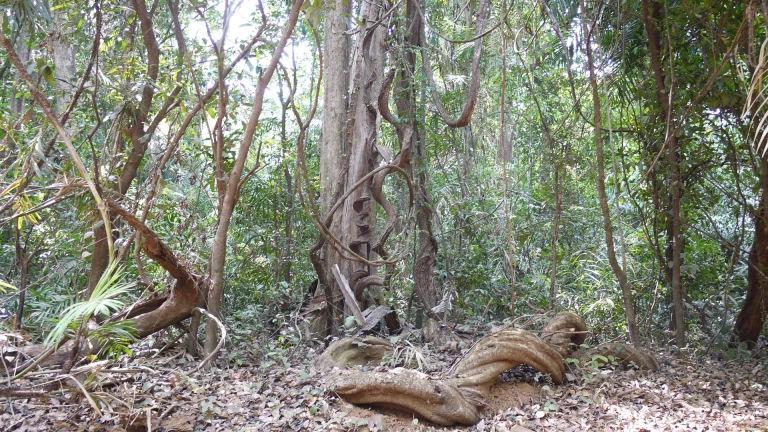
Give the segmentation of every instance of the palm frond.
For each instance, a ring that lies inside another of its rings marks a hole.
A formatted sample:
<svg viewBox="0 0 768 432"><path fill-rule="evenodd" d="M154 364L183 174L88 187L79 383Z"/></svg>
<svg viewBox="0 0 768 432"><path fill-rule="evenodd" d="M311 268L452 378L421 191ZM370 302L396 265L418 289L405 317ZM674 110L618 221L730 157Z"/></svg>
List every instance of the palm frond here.
<svg viewBox="0 0 768 432"><path fill-rule="evenodd" d="M88 300L76 303L68 307L50 334L46 337L45 344L49 346L57 345L71 327L78 327L96 314L108 314L123 307L124 301L117 298L134 285L132 283L120 282L124 274L124 269L113 262L107 269L100 279Z"/></svg>

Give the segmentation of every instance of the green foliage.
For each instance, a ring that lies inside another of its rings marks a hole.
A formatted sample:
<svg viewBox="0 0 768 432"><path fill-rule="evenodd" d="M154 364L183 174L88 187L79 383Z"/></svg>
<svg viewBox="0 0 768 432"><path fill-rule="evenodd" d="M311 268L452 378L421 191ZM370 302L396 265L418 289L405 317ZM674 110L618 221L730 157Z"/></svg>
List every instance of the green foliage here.
<svg viewBox="0 0 768 432"><path fill-rule="evenodd" d="M93 290L89 299L73 304L66 309L56 325L44 341L47 346L57 346L65 336L72 338L73 334L84 330L88 321L95 315L106 315L123 307L124 301L117 298L127 292L134 284L122 282L124 271L115 261L108 268ZM134 334L129 321L121 323L114 323L101 326L89 334L101 342L110 341L111 343L105 347L105 353L113 353L121 351L128 352L127 348L119 348L133 341Z"/></svg>
<svg viewBox="0 0 768 432"><path fill-rule="evenodd" d="M3 282L1 279L0 281L0 292L5 293L8 291L6 290L17 290L19 289L9 283Z"/></svg>
<svg viewBox="0 0 768 432"><path fill-rule="evenodd" d="M426 160L414 162L427 175L438 253L434 277L439 297L452 300L448 319L471 323L509 319L512 281L517 293L516 316L550 310L549 289L555 277L559 308L581 313L597 340L609 339L626 334L622 293L607 257L603 221L597 203L593 111L585 95L586 68L580 24L593 10L582 11L573 1L517 2L507 17L494 7L489 22L507 22L483 38L479 95L471 125L460 129L446 127L431 105L428 84L420 68L412 71L418 93L417 120L426 148ZM752 219L762 183L759 162L750 146L755 125L741 114L760 41L766 38L762 18L755 20L753 41L741 40L707 92L695 99L733 42L743 20L744 3L664 2L662 56L678 139L682 173L683 273L690 338L696 344L712 343L725 350L747 286L747 257L755 226ZM127 296L140 297L125 281L140 277L133 259L108 274L88 301L81 301L91 265L96 214L91 198L77 192L79 185L71 163L54 150L44 154L53 133L9 67L0 76L0 207L18 191L25 171L35 170L34 182L7 211L24 215L12 220L0 214L0 304L10 312L17 304L21 276L15 244L38 252L28 264L24 329L52 344L78 331L91 316L121 308ZM669 127L657 100L646 32L635 0L603 3L594 49L598 60L606 156L608 200L620 264L626 267L642 332L648 339L667 340L670 317L666 256L670 170L662 144ZM268 358L277 360L299 341L292 327L315 274L305 253L318 235L299 201L297 191L297 124L275 95L289 93L283 76L271 82L255 138L263 167L244 184L228 236L223 313L235 345L261 346L265 339L273 339ZM170 13L161 1L152 16L161 50L159 79L150 80L137 17L118 4L103 4L104 25L98 59L98 84L91 78L68 123L85 164L97 174L102 189L113 191L132 150L128 133L142 109L139 102L147 85L156 91L149 115L157 113L179 83L179 98L153 135L142 138L150 150L129 190L119 191L124 203L141 210L152 172L183 119L218 74L205 26L217 35L224 22L220 8L207 8L205 22L189 7L180 12L188 49L181 55L174 37ZM146 222L195 273L206 274L219 215L211 130L219 112L214 98L196 115L165 168ZM28 24L25 45L34 51L26 66L59 114L72 96L57 89L57 71L47 36L54 32L52 12L65 29L63 38L77 47L75 83L88 63L95 30L95 13L77 3L16 0L0 5L4 36L15 37ZM475 7L443 0L425 2L427 46L414 54L430 53L440 99L451 113L462 112L469 87L473 43L449 43L474 36ZM261 43L233 73L226 96L236 104L223 118L223 168L231 167L252 105L252 87L274 46ZM280 62L300 79L293 99L299 112L306 113L320 71L311 26L321 30L322 3L306 2L307 16ZM404 234L390 242L410 254L398 265L383 296L404 317L413 293L413 259L418 253L418 232L406 243ZM306 132L310 191L301 183L305 205L318 197L322 122L316 120ZM105 353L123 353L132 336L130 328L111 323L88 335L104 343ZM223 53L227 64L253 33L261 14L254 8L241 26L233 26ZM168 289L166 271L140 254L145 274L158 290ZM406 207L405 183L394 177L385 184L385 194L400 210ZM396 129L384 122L374 144L400 150ZM116 224L117 249L123 248L134 231L125 224ZM269 3L265 11L270 20L285 18L286 4ZM386 42L394 58L402 54L398 32L391 31ZM261 40L275 41L280 27L269 25ZM405 20L398 8L382 26ZM71 193L64 200L42 210L39 205ZM504 133L508 160L503 163L500 133ZM26 101L21 113L10 105L15 98ZM505 106L501 106L501 78L506 77ZM502 28L506 32L507 52L500 52ZM562 206L557 227L554 220L557 200ZM345 65L333 65L325 74L338 73ZM384 219L378 208L376 233ZM15 124L28 109L29 120ZM253 151L246 166L256 165Z"/></svg>

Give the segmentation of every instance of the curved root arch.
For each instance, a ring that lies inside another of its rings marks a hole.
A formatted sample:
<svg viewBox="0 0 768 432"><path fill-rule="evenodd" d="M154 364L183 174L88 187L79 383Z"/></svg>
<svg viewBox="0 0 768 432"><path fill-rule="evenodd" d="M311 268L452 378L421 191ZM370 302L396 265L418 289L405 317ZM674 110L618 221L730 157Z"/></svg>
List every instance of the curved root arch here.
<svg viewBox="0 0 768 432"><path fill-rule="evenodd" d="M461 387L480 386L490 386L501 373L524 363L552 377L552 381L558 384L562 383L565 372L562 357L552 346L525 330L511 329L492 334L480 340L455 367L454 378L456 385Z"/></svg>
<svg viewBox="0 0 768 432"><path fill-rule="evenodd" d="M561 356L566 357L570 355L582 345L586 340L587 330L586 324L580 316L572 312L560 312L554 316L550 322L541 329L540 335L541 339L553 345L557 349Z"/></svg>
<svg viewBox="0 0 768 432"><path fill-rule="evenodd" d="M501 373L522 364L530 366L545 374L549 374L554 383L562 384L565 372L562 353L570 354L572 349L582 344L586 336L586 324L577 314L570 312L560 312L542 330L541 339L528 331L516 329L503 330L484 337L441 379L435 379L416 371L400 368L387 372L362 372L338 376L330 386L342 399L354 404L367 404L393 408L412 413L440 425L451 425L456 424L471 425L479 422L481 409L485 406L491 387ZM626 366L635 366L642 369L657 370L659 365L655 358L646 352L624 344L612 343L578 353L585 360L589 360L592 355L613 356L616 362ZM345 344L341 343L331 351L344 352L343 357L357 360L371 357L364 353L357 355L342 351L360 345L349 342Z"/></svg>
<svg viewBox="0 0 768 432"><path fill-rule="evenodd" d="M522 364L526 364L551 375L553 382L561 383L565 372L562 358L555 349L529 332L522 330L506 330L487 336L479 341L458 364L448 379L437 380L416 371L398 368L387 373L356 373L338 377L331 387L342 399L354 404L369 404L407 411L440 425L462 424L467 425L475 424L479 419L480 409L484 406L491 387L500 373Z"/></svg>

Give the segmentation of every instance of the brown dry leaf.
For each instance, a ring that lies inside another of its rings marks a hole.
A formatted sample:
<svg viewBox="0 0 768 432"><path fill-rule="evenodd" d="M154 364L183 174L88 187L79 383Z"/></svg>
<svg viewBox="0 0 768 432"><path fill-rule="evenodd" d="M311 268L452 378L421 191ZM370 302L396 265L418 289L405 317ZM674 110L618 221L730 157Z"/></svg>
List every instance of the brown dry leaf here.
<svg viewBox="0 0 768 432"><path fill-rule="evenodd" d="M159 358L156 365L144 359L142 365L156 371L139 374L118 386L101 389L100 399L112 406L98 419L78 394L65 393L47 402L36 400L15 400L0 406L0 425L26 431L124 431L120 418L151 410L155 430L155 419L171 407L159 427L168 431L190 432L194 430L236 431L344 431L352 430L389 431L476 431L501 432L605 430L614 431L700 430L719 431L768 430L768 365L766 361L750 359L726 362L704 357L697 358L655 353L662 364L661 370L654 372L573 368L568 371L568 383L558 386L536 381L533 372L521 368L502 375L509 380L494 385L481 423L467 428L439 428L404 413L349 405L325 390L322 379L312 367L316 352L307 348L298 348L291 361L268 364L256 358L247 362L258 366L190 373L197 363L190 362L182 368L167 369ZM443 370L455 360L456 354L425 349L424 353L437 361L432 363L433 372Z"/></svg>

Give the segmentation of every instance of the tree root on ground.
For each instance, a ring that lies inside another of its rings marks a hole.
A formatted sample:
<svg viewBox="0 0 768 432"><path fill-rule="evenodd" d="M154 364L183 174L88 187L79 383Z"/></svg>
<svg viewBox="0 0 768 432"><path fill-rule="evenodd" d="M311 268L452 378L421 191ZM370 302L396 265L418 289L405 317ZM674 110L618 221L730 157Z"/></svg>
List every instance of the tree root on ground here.
<svg viewBox="0 0 768 432"><path fill-rule="evenodd" d="M572 312L560 312L546 325L541 330L540 337L544 340L555 346L561 356L568 357L583 344L586 339L587 328L582 318L578 315Z"/></svg>
<svg viewBox="0 0 768 432"><path fill-rule="evenodd" d="M523 364L533 367L543 374L549 374L553 383L562 384L565 373L563 358L572 354L586 339L586 326L579 316L571 312L560 312L542 329L540 338L525 330L509 329L490 334L479 340L454 367L438 379L413 370L399 368L386 372L358 372L331 377L330 389L348 403L373 405L410 412L439 425L472 425L480 421L480 410L486 406L491 387L501 373ZM381 339L369 337L362 340L351 338L343 339L332 344L318 360L318 367L324 370L339 366L368 364L370 360L379 361L392 345ZM650 355L636 348L621 344L607 344L597 349L579 352L579 356L590 362L592 354L614 357L616 362L626 366L634 365L643 369L658 370L658 362Z"/></svg>
<svg viewBox="0 0 768 432"><path fill-rule="evenodd" d="M333 391L346 401L355 404L368 404L404 410L418 415L436 424L445 425L461 424L470 425L479 422L479 411L485 404L490 388L500 373L522 364L534 367L543 373L550 374L554 382L561 383L565 373L562 358L555 349L525 330L506 330L485 337L478 342L456 366L455 371L446 379L434 379L415 371L400 368L386 373L378 372L364 372L338 376L331 385Z"/></svg>
<svg viewBox="0 0 768 432"><path fill-rule="evenodd" d="M612 356L615 360L615 362L625 367L637 367L638 369L655 371L659 369L660 365L653 355L627 344L619 343L610 343L589 349L579 353L575 358L582 363L592 361L596 355L602 356L606 358Z"/></svg>
<svg viewBox="0 0 768 432"><path fill-rule="evenodd" d="M329 370L335 367L343 368L347 366L360 365L378 365L387 354L391 354L393 350L393 346L390 342L383 339L371 336L361 338L346 338L332 342L319 358L316 364L319 370Z"/></svg>
<svg viewBox="0 0 768 432"><path fill-rule="evenodd" d="M339 376L332 385L333 391L346 401L355 404L368 404L410 412L439 425L450 425L457 424L472 425L479 421L478 406L468 400L463 393L449 380L435 380L426 375L410 369L398 368L388 372L364 372Z"/></svg>

